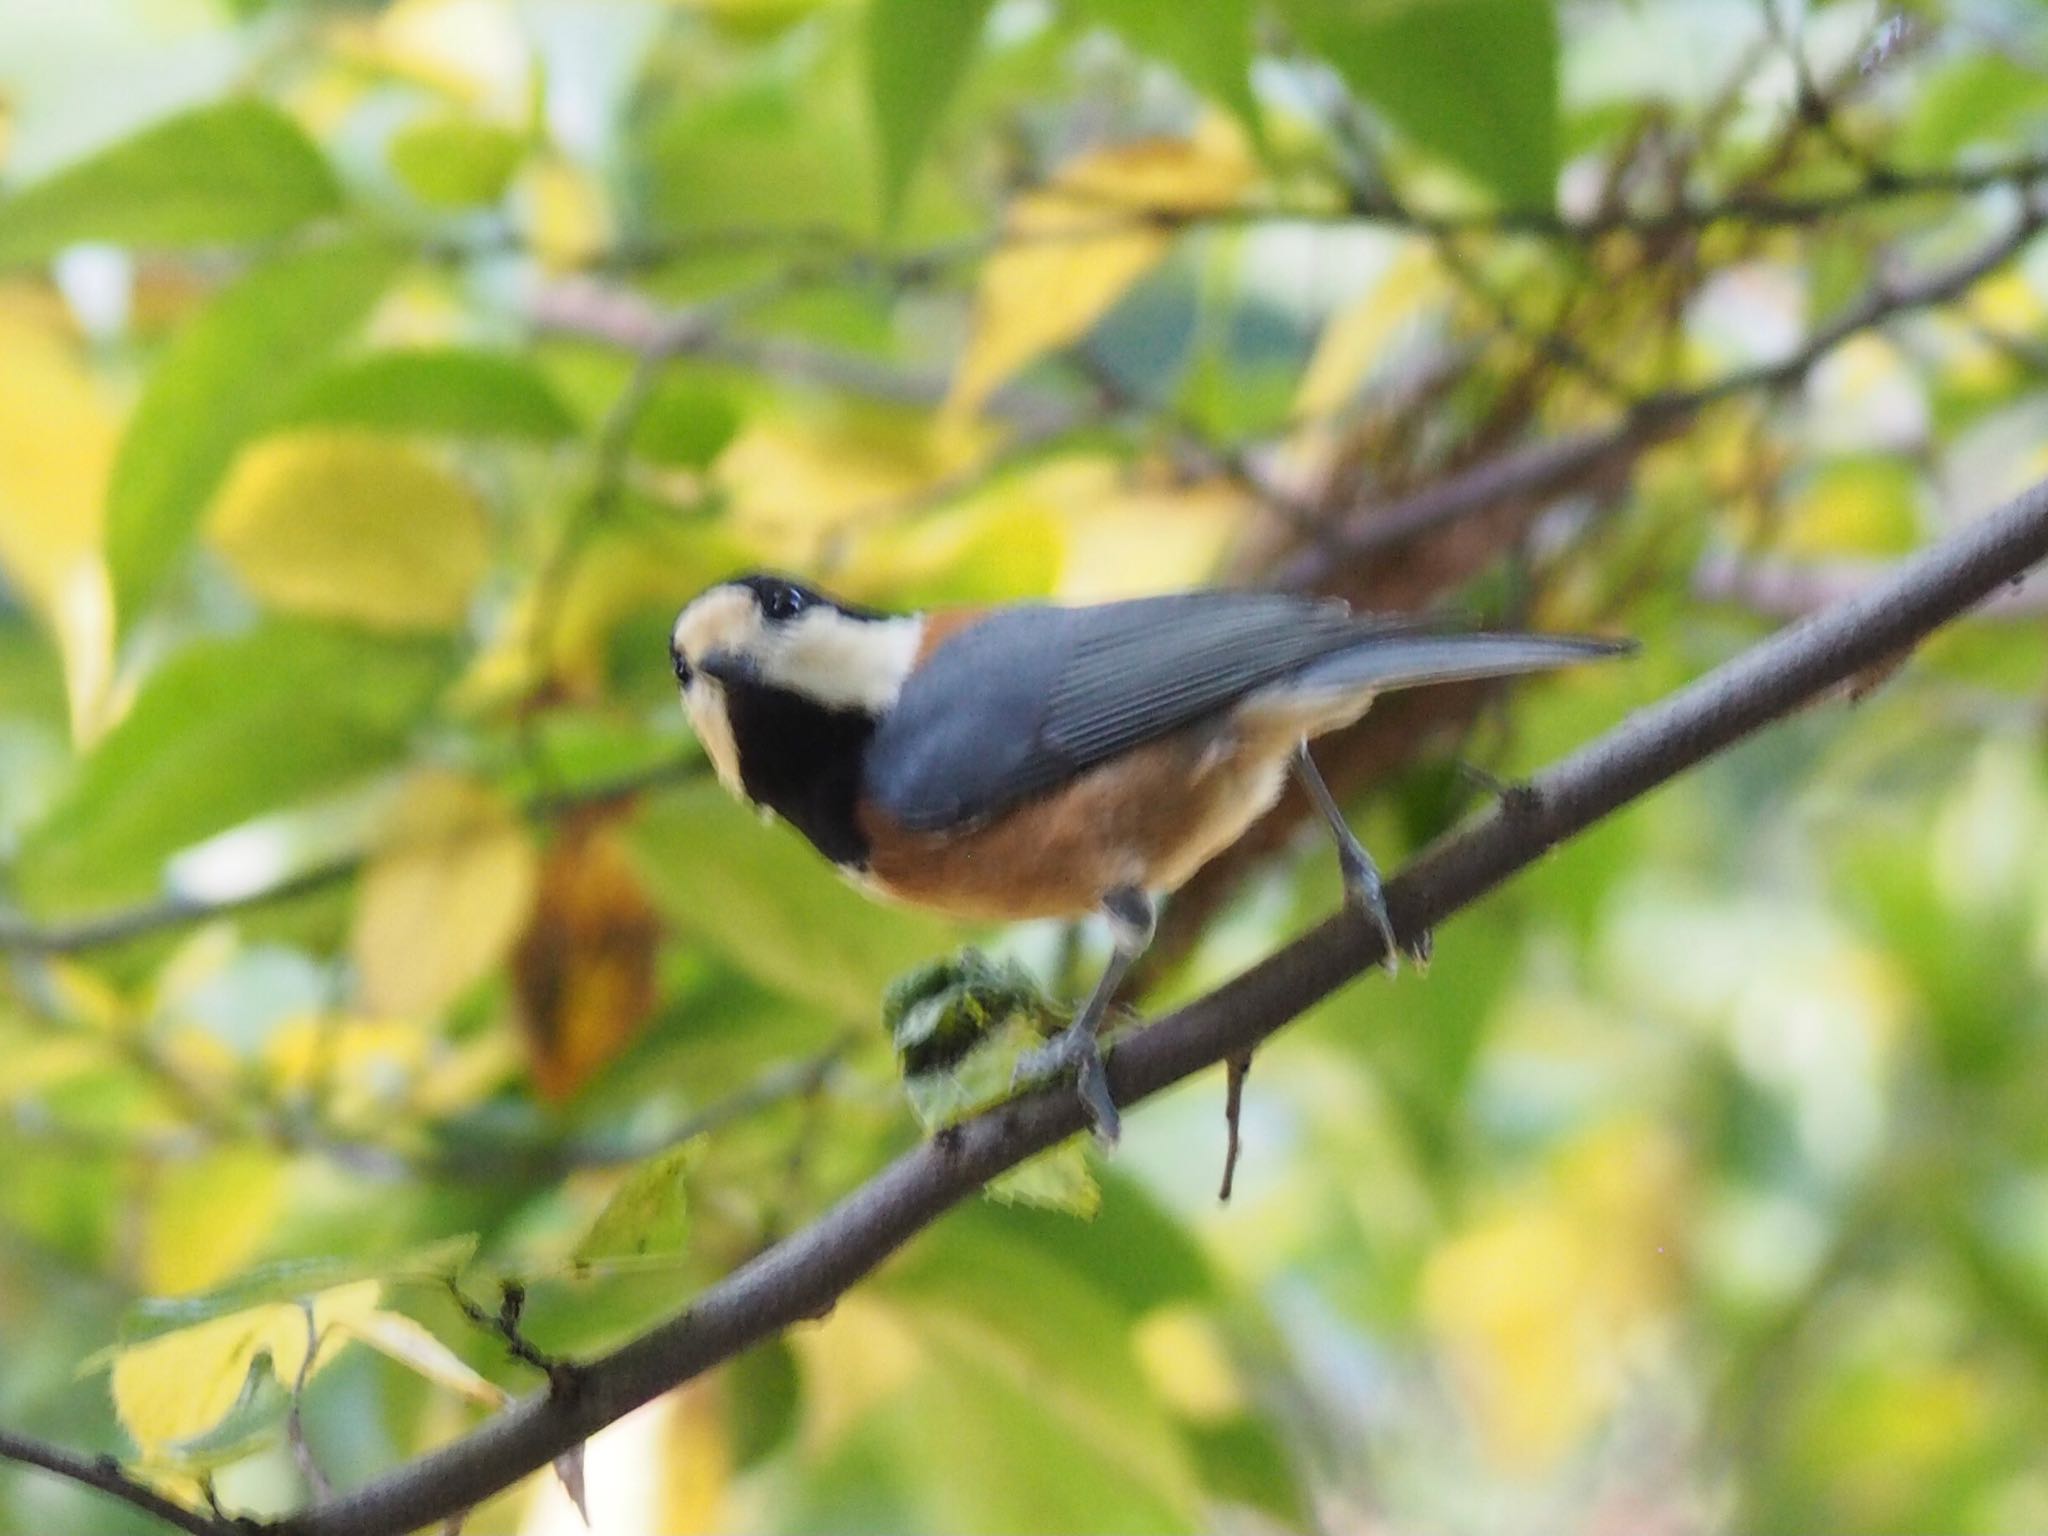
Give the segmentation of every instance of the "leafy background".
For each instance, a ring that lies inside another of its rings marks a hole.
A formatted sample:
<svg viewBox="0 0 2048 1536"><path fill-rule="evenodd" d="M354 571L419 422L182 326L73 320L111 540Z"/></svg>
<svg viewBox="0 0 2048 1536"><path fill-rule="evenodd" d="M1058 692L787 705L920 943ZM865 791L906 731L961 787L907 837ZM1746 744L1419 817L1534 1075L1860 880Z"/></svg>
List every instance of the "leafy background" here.
<svg viewBox="0 0 2048 1536"><path fill-rule="evenodd" d="M1101 950L1090 930L975 935L864 903L712 786L674 705L663 632L680 602L732 569L778 564L878 603L1105 596L1218 580L1314 584L1367 603L1640 635L1638 661L1515 690L1397 700L1331 750L1330 770L1390 864L1483 799L1485 779L1530 769L2041 474L2048 268L2029 241L2048 88L2048 20L2018 0L1903 6L1516 0L395 0L34 0L0 7L0 1236L0 1422L121 1455L172 1492L272 1513L450 1437L539 1380L492 1322L511 1282L530 1353L593 1351L673 1308L923 1134L879 1018L890 982L971 938L1071 991ZM1238 1193L1218 1205L1221 1084L1198 1081L1135 1116L1113 1162L1070 1147L922 1239L836 1310L601 1435L582 1479L597 1530L2013 1530L2048 1524L2048 1008L2040 599L2022 588L1845 707L1797 719L1573 844L1439 935L1434 966L1356 985L1263 1051L1249 1079ZM1176 904L1146 994L1159 1007L1264 953L1335 900L1328 850L1282 817ZM1384 520L1471 471L1589 432L1602 448L1398 536ZM0 1468L0 1526L114 1531L134 1519L49 1480ZM579 1528L560 1481L539 1477L475 1514L476 1533ZM974 1091L964 1068L922 1085L926 1118Z"/></svg>

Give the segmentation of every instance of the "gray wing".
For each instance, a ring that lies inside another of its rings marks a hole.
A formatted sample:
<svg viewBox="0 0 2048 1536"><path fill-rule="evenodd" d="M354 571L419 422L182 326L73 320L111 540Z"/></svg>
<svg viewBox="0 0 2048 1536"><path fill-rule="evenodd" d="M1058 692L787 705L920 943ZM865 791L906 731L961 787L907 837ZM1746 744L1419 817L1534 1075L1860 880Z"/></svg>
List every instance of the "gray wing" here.
<svg viewBox="0 0 2048 1536"><path fill-rule="evenodd" d="M976 820L1047 790L1105 760L1222 709L1247 693L1377 632L1407 624L1358 619L1337 604L1277 594L1200 592L1077 608L1024 607L1001 610L945 639L913 675L868 747L864 780L868 797L895 821L916 830L940 830Z"/></svg>

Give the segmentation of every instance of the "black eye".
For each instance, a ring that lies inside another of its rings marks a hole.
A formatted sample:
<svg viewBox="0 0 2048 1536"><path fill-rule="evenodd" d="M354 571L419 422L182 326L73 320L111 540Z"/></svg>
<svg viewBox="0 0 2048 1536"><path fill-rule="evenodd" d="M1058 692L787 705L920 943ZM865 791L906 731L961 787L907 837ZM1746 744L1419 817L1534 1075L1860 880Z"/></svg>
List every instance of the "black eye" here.
<svg viewBox="0 0 2048 1536"><path fill-rule="evenodd" d="M692 668L687 658L680 649L672 649L672 663L675 677L681 686L688 687L692 674Z"/></svg>
<svg viewBox="0 0 2048 1536"><path fill-rule="evenodd" d="M760 589L759 598L764 615L772 621L785 621L799 615L807 606L807 594L793 585L778 582L766 584Z"/></svg>

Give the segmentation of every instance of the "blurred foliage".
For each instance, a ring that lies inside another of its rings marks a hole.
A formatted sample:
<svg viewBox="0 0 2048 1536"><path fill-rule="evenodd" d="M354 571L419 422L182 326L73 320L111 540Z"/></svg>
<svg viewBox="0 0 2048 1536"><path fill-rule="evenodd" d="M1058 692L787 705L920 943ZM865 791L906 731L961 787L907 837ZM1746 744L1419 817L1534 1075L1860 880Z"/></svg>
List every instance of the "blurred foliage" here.
<svg viewBox="0 0 2048 1536"><path fill-rule="evenodd" d="M2043 473L2048 277L2027 196L2048 171L2048 16L2022 2L1361 0L33 0L0 8L0 1423L123 1456L176 1494L269 1514L305 1500L310 1464L351 1485L481 1421L554 1359L604 1349L665 1314L1007 1080L1008 1063L1103 952L1092 930L971 933L869 903L710 784L663 661L671 615L709 580L772 564L881 604L1111 596L1217 580L1308 584L1371 606L1636 633L1636 662L1494 694L1460 688L1386 702L1324 764L1392 864L1481 798ZM1429 971L1355 985L1263 1050L1248 1080L1236 1198L1217 1207L1221 1084L1197 1082L1134 1117L1115 1161L1069 1145L946 1220L838 1306L598 1436L581 1471L596 1530L2009 1530L2048 1524L2048 813L2039 592L2021 588L1843 708L1795 719L1581 838L1445 929ZM1169 911L1144 1003L1160 1008L1267 952L1335 902L1333 862L1287 813L1217 863ZM129 1530L140 1517L0 1465L0 1528ZM565 1483L541 1476L474 1514L478 1533L578 1529ZM1546 478L1514 456L1589 431L1609 446ZM1472 473L1497 477L1447 515L1419 516Z"/></svg>

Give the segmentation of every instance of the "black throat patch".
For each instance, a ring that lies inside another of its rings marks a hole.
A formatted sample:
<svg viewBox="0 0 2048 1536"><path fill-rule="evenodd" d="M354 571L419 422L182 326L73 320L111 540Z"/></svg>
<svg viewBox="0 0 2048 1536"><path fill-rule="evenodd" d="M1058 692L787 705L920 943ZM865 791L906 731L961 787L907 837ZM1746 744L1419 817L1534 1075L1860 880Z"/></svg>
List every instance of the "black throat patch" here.
<svg viewBox="0 0 2048 1536"><path fill-rule="evenodd" d="M860 709L832 709L804 696L766 685L741 683L725 687L726 701L745 794L797 828L831 861L844 867L865 868L870 847L858 824L856 805L861 787L866 748L876 726L875 718Z"/></svg>

